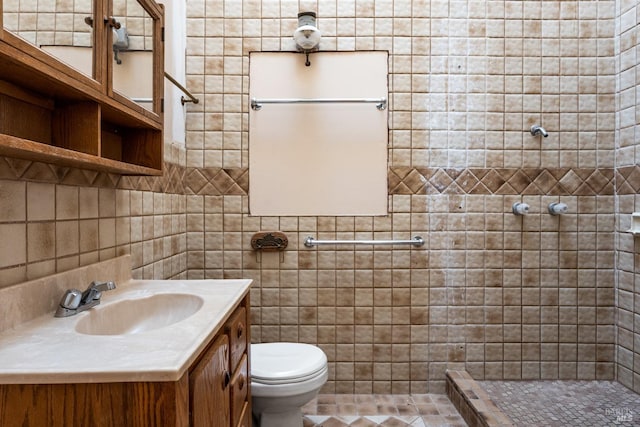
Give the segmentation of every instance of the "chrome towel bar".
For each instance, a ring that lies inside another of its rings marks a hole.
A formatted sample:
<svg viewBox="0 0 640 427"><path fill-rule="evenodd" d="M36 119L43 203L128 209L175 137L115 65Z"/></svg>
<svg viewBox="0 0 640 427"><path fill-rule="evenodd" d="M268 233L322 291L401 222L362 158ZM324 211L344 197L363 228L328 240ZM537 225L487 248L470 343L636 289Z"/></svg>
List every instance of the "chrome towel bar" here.
<svg viewBox="0 0 640 427"><path fill-rule="evenodd" d="M375 103L377 108L380 110L385 110L387 106L387 99L384 97L380 98L334 98L312 99L305 99L295 98L285 99L287 98L279 99L263 99L251 98L251 108L256 111L261 109L263 104L303 104L326 103Z"/></svg>
<svg viewBox="0 0 640 427"><path fill-rule="evenodd" d="M310 236L307 236L304 241L304 245L307 247L311 247L319 245L412 245L418 247L424 245L425 241L421 236L415 236L409 240L317 240Z"/></svg>

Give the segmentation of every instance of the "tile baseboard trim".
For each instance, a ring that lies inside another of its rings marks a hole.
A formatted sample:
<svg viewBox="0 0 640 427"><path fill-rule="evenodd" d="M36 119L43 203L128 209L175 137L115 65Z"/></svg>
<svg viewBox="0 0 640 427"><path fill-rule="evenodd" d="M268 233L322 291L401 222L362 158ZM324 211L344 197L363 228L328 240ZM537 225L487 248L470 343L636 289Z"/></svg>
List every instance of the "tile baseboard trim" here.
<svg viewBox="0 0 640 427"><path fill-rule="evenodd" d="M456 370L446 370L446 394L470 427L506 427L515 425L495 404L484 390L480 386L466 371Z"/></svg>

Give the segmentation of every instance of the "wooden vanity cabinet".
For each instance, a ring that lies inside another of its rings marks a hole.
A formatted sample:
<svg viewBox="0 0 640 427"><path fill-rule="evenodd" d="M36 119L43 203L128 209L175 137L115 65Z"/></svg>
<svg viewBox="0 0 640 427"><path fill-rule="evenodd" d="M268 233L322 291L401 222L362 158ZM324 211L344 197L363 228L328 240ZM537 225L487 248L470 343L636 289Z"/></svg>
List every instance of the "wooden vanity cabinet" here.
<svg viewBox="0 0 640 427"><path fill-rule="evenodd" d="M107 19L113 8L110 0L92 0L94 16L87 16L94 32L93 59L93 76L89 76L2 27L3 1L0 0L0 156L10 157L112 173L144 175L162 175L163 160L164 24L164 8L151 0L136 0L152 20L152 82L153 97L151 110L145 108L114 90L112 79L113 73L113 32Z"/></svg>
<svg viewBox="0 0 640 427"><path fill-rule="evenodd" d="M250 364L249 309L249 294L235 307L219 331L187 371L177 382L78 383L72 384L20 384L0 385L0 427L158 427L251 427L251 401L249 368Z"/></svg>

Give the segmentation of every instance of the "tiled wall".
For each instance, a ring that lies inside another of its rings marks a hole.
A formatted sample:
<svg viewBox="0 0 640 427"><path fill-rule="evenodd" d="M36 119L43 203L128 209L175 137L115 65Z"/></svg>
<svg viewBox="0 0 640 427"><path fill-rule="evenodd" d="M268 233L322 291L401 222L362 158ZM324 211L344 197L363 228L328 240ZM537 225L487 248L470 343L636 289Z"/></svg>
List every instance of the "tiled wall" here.
<svg viewBox="0 0 640 427"><path fill-rule="evenodd" d="M618 215L616 247L617 253L617 290L616 294L617 324L617 378L623 384L640 393L640 290L638 272L640 272L640 238L627 232L631 226L631 213L640 211L640 179L638 165L640 158L637 133L638 97L637 93L638 87L636 76L638 69L637 46L637 15L640 11L638 1L619 2L617 10L617 35L620 47L616 59L616 68L618 73L616 106L618 129L616 137L616 163L618 174L628 177L624 184L619 186L616 209Z"/></svg>
<svg viewBox="0 0 640 427"><path fill-rule="evenodd" d="M466 369L477 379L615 378L614 273L615 1L590 1L302 0L188 1L187 82L205 101L189 109L186 182L189 277L253 277L253 336L256 341L290 340L317 343L329 354L331 376L326 391L369 393L444 391L444 368ZM295 50L291 36L297 24L298 11L317 11L322 50L388 50L390 54L389 215L385 217L256 217L249 215L245 183L248 164L248 51ZM321 239L425 237L425 247L339 247L304 248L302 241L308 234ZM255 255L249 245L252 234L260 230L281 230L289 236L290 246L284 254ZM546 214L546 205L554 200L568 203L571 213L559 218ZM521 219L510 214L512 202L529 202L533 214ZM549 132L549 138L532 137L528 131L532 124L542 124Z"/></svg>
<svg viewBox="0 0 640 427"><path fill-rule="evenodd" d="M55 166L15 159L0 158L0 233L3 237L0 241L0 287L6 286L126 254L132 254L133 277L138 278L182 278L186 276L186 201L182 185L183 167L173 163L166 163L164 177L129 177ZM184 164L184 152L175 148L166 150L168 160Z"/></svg>

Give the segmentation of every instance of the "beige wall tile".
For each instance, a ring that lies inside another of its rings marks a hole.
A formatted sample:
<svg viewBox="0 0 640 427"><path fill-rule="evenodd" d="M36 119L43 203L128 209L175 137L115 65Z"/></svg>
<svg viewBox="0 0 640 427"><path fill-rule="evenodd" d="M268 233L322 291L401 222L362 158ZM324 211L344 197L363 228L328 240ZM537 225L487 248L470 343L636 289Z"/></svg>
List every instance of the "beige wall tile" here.
<svg viewBox="0 0 640 427"><path fill-rule="evenodd" d="M79 215L79 191L77 187L58 185L56 188L56 220L62 220L77 219Z"/></svg>
<svg viewBox="0 0 640 427"><path fill-rule="evenodd" d="M55 222L41 222L39 223L32 223L27 226L27 238L28 246L27 261L30 263L38 261L54 259L55 255L56 243L55 234Z"/></svg>
<svg viewBox="0 0 640 427"><path fill-rule="evenodd" d="M24 221L26 217L26 186L24 182L2 180L0 183L0 199L2 202L0 205L0 222Z"/></svg>
<svg viewBox="0 0 640 427"><path fill-rule="evenodd" d="M0 247L0 268L5 267L13 266L26 263L27 257L27 253L26 228L24 224L0 224L0 233L3 237L3 243Z"/></svg>
<svg viewBox="0 0 640 427"><path fill-rule="evenodd" d="M55 220L55 185L44 183L37 183L29 182L27 185L27 217L28 221Z"/></svg>

